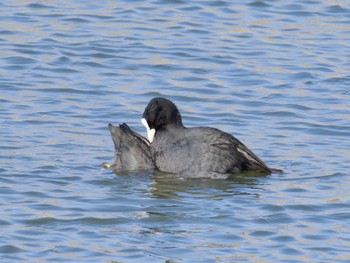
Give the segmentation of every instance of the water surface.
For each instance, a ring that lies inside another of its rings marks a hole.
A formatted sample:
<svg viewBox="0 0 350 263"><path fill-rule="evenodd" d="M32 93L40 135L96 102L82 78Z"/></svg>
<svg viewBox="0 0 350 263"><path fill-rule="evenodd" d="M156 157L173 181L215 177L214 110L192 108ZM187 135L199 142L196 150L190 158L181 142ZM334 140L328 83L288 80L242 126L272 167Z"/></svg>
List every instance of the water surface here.
<svg viewBox="0 0 350 263"><path fill-rule="evenodd" d="M0 5L0 123L0 257L2 262L350 262L350 198L349 194L350 118L350 7L347 1L200 1L99 1L93 4L82 1L23 1L3 1ZM147 103L153 96L165 96L177 103L186 126L212 126L227 131L241 140L270 166L283 169L285 173L263 177L238 175L228 180L180 180L167 176L158 176L148 172L116 175L109 170L101 170L99 164L105 161L113 162L114 148L106 125L126 122L136 131L145 134L139 119Z"/></svg>

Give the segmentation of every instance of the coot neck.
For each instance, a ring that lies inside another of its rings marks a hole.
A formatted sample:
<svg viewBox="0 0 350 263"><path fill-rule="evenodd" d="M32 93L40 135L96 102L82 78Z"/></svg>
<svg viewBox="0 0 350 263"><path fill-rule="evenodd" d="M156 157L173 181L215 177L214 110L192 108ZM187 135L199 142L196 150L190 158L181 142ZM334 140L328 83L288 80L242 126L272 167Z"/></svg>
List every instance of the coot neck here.
<svg viewBox="0 0 350 263"><path fill-rule="evenodd" d="M169 124L164 127L159 131L167 131L172 133L176 133L178 131L185 129L185 128L182 123L176 123L174 124Z"/></svg>

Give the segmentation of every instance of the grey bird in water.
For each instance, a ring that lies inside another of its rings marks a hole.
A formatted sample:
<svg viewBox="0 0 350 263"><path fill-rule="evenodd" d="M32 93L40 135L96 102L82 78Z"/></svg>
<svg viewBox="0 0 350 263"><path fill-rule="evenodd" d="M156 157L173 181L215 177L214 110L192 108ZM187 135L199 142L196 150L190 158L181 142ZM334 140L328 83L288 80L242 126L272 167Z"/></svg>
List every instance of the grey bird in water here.
<svg viewBox="0 0 350 263"><path fill-rule="evenodd" d="M282 172L279 170L270 168L242 143L232 135L215 128L206 127L186 128L182 123L182 119L178 109L174 103L167 99L163 98L153 98L147 106L143 114L142 124L146 127L148 139L131 130L128 125L124 123L118 127L111 124L108 125L115 147L115 163L111 165L103 162L102 166L106 168L112 167L115 170L127 171L136 170L147 170L156 169L162 172L176 174L188 178L226 178L230 175L250 171L256 174L269 174L272 172Z"/></svg>
<svg viewBox="0 0 350 263"><path fill-rule="evenodd" d="M127 124L124 123L118 126L108 125L109 130L111 134L115 147L115 163L111 165L107 163L103 163L102 166L106 168L110 167L114 170L128 171L135 170L149 170L155 168L151 154L149 141L145 138L137 133L131 130Z"/></svg>
<svg viewBox="0 0 350 263"><path fill-rule="evenodd" d="M247 171L253 171L259 173L268 174L273 171L249 149L241 142L232 135L215 128L205 127L187 128L183 125L181 116L179 110L173 102L165 98L158 97L152 99L144 110L142 124L146 127L149 141L151 154L156 168L163 172L178 174L184 177L191 178L226 178L231 174L235 174Z"/></svg>

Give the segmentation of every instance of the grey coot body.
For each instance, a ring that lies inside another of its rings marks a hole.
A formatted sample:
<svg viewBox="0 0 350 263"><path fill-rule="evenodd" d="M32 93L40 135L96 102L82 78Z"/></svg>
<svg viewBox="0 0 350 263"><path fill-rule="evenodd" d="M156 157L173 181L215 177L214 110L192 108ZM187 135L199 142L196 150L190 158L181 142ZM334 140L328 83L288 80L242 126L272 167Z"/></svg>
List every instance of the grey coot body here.
<svg viewBox="0 0 350 263"><path fill-rule="evenodd" d="M130 170L147 170L155 168L152 158L149 143L146 138L143 137L130 129L128 125L124 123L124 124L118 126L114 126L111 124L108 125L115 147L115 163L111 167L115 170L121 170L125 171Z"/></svg>
<svg viewBox="0 0 350 263"><path fill-rule="evenodd" d="M271 173L271 169L253 153L242 143L233 136L215 128L204 127L190 128L183 127L181 116L175 104L169 100L164 98L153 98L149 103L144 111L142 123L146 126L148 134L152 156L155 165L160 171L179 174L185 177L192 177L227 178L229 174L233 174L248 171L252 171L261 172L266 174Z"/></svg>

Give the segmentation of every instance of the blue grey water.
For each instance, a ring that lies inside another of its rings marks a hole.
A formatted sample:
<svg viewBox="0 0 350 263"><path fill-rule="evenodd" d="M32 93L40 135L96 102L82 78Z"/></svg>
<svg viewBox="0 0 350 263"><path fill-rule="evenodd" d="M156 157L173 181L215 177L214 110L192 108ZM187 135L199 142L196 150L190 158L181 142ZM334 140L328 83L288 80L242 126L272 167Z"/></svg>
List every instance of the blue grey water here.
<svg viewBox="0 0 350 263"><path fill-rule="evenodd" d="M350 262L350 3L344 0L323 1L319 0L209 1L160 0L148 1L63 1L3 0L0 5L0 262ZM285 173L261 177L250 175L238 175L229 180L185 180L143 172L116 175L110 170L101 170L99 163L113 161L115 149L106 125L126 122L137 132L146 134L139 120L147 103L153 96L164 96L174 101L182 112L185 125L217 127L234 135L242 141L270 166L283 169Z"/></svg>

